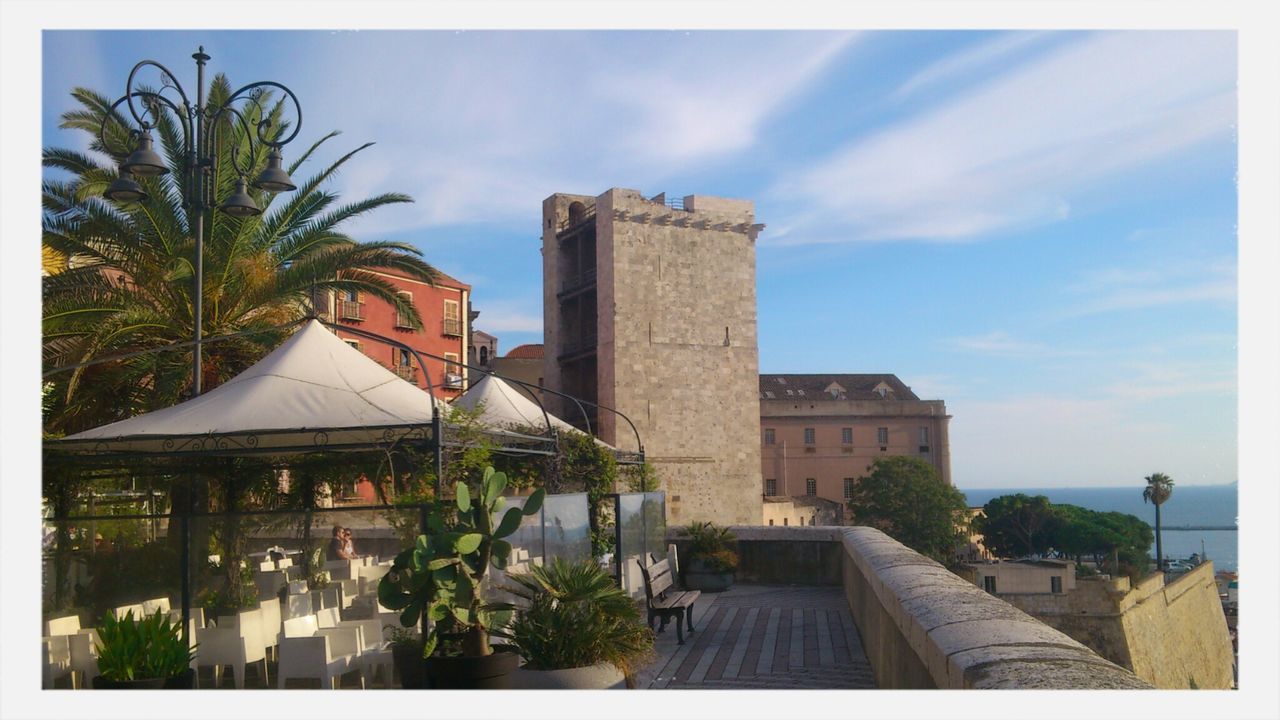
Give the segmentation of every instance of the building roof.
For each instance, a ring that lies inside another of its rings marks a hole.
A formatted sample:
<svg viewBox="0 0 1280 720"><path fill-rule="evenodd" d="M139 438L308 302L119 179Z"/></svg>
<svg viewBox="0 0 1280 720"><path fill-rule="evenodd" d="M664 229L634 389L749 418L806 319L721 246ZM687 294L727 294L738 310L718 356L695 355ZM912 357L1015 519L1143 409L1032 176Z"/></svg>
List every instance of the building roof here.
<svg viewBox="0 0 1280 720"><path fill-rule="evenodd" d="M759 379L760 399L783 400L803 399L810 401L837 400L920 400L909 388L893 374L760 374Z"/></svg>
<svg viewBox="0 0 1280 720"><path fill-rule="evenodd" d="M511 350L503 357L513 359L542 359L544 356L544 344L524 344L516 347Z"/></svg>
<svg viewBox="0 0 1280 720"><path fill-rule="evenodd" d="M475 329L473 332L473 336L477 342L491 341L495 341L499 338L481 330Z"/></svg>

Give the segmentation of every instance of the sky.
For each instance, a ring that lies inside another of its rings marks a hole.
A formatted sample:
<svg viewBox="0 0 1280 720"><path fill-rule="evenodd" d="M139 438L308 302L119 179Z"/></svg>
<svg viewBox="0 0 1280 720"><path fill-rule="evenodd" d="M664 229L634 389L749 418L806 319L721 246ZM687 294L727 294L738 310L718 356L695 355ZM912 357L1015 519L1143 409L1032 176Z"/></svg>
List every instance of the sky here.
<svg viewBox="0 0 1280 720"><path fill-rule="evenodd" d="M1232 31L691 31L199 31L44 31L43 35L42 140L45 146L87 148L88 137L56 127L77 85L117 97L137 60L157 59L193 89L197 45L213 57L207 69L228 74L234 86L269 79L288 85L301 100L304 123L293 153L330 130L342 131L310 165L314 169L367 141L374 141L332 183L346 200L387 192L407 192L416 202L383 209L348 227L358 239L412 242L438 268L472 285L477 327L500 337L500 352L541 338L540 201L556 191L595 195L615 186L674 197L697 194L751 199L766 228L757 241L760 372L895 373L922 398L945 400L951 420L952 473L960 488L1142 485L1144 475L1162 471L1186 486L1237 480L1237 46ZM144 69L139 80L158 85L158 74Z"/></svg>

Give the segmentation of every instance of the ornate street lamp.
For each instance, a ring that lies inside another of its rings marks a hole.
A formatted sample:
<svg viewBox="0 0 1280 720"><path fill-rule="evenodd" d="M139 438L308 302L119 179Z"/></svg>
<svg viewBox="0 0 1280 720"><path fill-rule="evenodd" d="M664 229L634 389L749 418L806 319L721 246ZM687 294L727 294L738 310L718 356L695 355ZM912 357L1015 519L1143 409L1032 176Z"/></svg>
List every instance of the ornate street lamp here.
<svg viewBox="0 0 1280 720"><path fill-rule="evenodd" d="M111 148L106 129L120 105L126 105L138 129L130 129L130 145L126 158L119 164L119 175L102 194L105 199L122 204L146 203L151 197L138 180L166 175L171 172L165 160L153 149L152 130L160 113L168 109L180 122L184 154L177 181L182 192L184 208L192 219L195 244L194 279L194 309L193 396L202 393L203 253L205 214L215 207L235 218L251 218L263 212L248 191L247 177L252 167L242 168L238 144L229 155L237 179L233 193L218 204L213 194L218 162L217 143L219 130L235 120L243 132L232 134L232 142L248 144L248 157L256 157L256 147L268 147L266 168L252 181L254 186L270 193L296 190L296 186L283 167L282 148L296 137L302 125L301 106L290 88L272 81L255 82L234 91L220 107L210 108L205 101L204 66L210 58L201 48L195 53L197 99L193 106L175 75L160 63L150 60L138 62L128 76L125 95L114 102L103 119L99 134L104 147ZM258 89L271 87L281 90L292 102L297 120L287 137L272 136L273 125L258 101ZM159 69L164 87L158 92L133 88L138 71L147 66ZM252 121L234 105L241 102L257 106L259 113ZM179 104L162 93L171 87L180 98Z"/></svg>

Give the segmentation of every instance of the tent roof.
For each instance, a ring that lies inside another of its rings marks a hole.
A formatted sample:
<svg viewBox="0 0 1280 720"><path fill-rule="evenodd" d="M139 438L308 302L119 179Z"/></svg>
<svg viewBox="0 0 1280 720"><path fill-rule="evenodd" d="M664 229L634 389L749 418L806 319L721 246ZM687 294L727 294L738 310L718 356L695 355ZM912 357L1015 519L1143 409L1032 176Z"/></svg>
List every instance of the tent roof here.
<svg viewBox="0 0 1280 720"><path fill-rule="evenodd" d="M538 404L500 378L487 374L464 393L452 402L454 406L472 409L483 403L483 409L480 420L491 427L508 428L521 427L546 428L548 421L556 430L582 432L565 421L544 411Z"/></svg>
<svg viewBox="0 0 1280 720"><path fill-rule="evenodd" d="M314 318L259 362L217 388L181 404L92 429L48 444L57 449L105 454L123 453L256 452L295 452L382 447L403 440L429 438L433 404L444 404L339 339Z"/></svg>

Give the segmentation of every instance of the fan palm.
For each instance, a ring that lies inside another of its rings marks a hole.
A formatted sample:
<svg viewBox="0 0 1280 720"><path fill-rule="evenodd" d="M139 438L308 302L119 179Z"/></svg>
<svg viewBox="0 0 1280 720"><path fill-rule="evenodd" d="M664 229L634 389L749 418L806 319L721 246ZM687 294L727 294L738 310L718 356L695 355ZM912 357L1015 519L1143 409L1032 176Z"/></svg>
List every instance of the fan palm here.
<svg viewBox="0 0 1280 720"><path fill-rule="evenodd" d="M1157 565L1158 569L1163 567L1162 539L1161 534L1161 505L1169 499L1173 492L1174 482L1170 477L1162 473L1155 473L1145 478L1147 485L1144 489L1143 494L1144 503L1151 502L1155 507L1155 513L1156 521L1155 530Z"/></svg>
<svg viewBox="0 0 1280 720"><path fill-rule="evenodd" d="M638 606L614 580L591 560L570 563L556 557L550 564L531 567L529 572L508 575L515 585L505 588L523 600L507 632L531 669L546 670L576 668L607 662L627 674L636 671L652 654L653 632L643 624Z"/></svg>
<svg viewBox="0 0 1280 720"><path fill-rule="evenodd" d="M181 179L186 157L179 121L165 111L153 114L159 147L174 173L137 179L151 199L129 207L104 200L101 193L117 176L116 167L129 147L129 124L104 95L79 87L71 93L81 105L62 116L61 127L92 134L91 151L112 158L104 165L96 154L46 147L43 165L71 174L68 180L47 177L43 184L43 246L68 261L67 267L43 278L43 356L46 370L127 353L140 355L50 376L56 401L46 417L47 431L71 432L177 403L191 389L191 348L161 352L145 352L194 338L194 195ZM338 158L283 197L251 188L250 193L264 214L243 219L205 210L202 331L205 337L248 331L256 333L204 346L201 385L210 389L252 364L283 338L277 327L306 316L316 297L330 291L358 291L388 301L419 327L419 315L375 269L387 269L430 283L438 274L412 245L385 241L359 242L341 230L348 221L385 206L413 201L404 194L388 193L345 204L324 185L350 160L373 143L366 143ZM217 131L206 208L215 207L232 192L237 176L232 161L232 152L251 178L266 164L267 146L244 142L243 134L264 121L277 133L288 132L281 102L261 91L241 109L248 124L234 123L226 113ZM226 76L217 75L209 88L209 108L225 105L232 91ZM286 169L293 175L337 132L331 132L313 143ZM98 136L107 115L106 144Z"/></svg>

